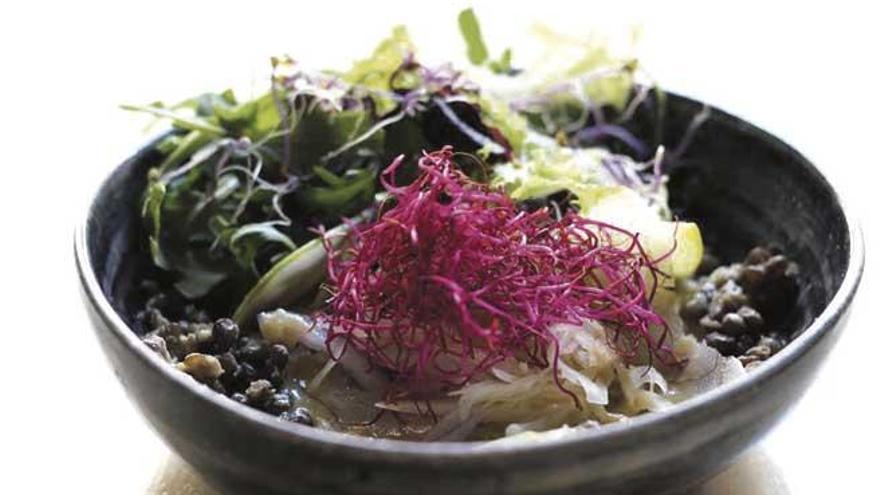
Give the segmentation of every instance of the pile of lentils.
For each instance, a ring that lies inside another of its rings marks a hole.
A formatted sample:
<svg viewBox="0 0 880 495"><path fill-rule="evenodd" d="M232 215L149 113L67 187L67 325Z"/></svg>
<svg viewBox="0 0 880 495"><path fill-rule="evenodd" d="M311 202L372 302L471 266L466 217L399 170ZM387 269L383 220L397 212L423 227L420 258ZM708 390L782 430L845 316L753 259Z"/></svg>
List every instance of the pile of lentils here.
<svg viewBox="0 0 880 495"><path fill-rule="evenodd" d="M705 342L726 356L736 356L747 369L751 369L783 348L790 340L790 332L783 328L785 318L794 306L798 295L798 266L778 250L762 247L756 247L749 251L743 262L720 266L716 263L703 271L709 273L697 279L697 289L681 308L680 314L695 334L702 335Z"/></svg>
<svg viewBox="0 0 880 495"><path fill-rule="evenodd" d="M285 371L289 358L288 349L282 345L269 345L260 336L244 336L236 323L227 317L212 321L205 312L186 304L182 310L169 307L168 296L158 293L147 301L146 308L137 315L137 324L144 333L141 338L146 345L164 359L198 381L238 402L301 424L313 425L314 421L308 410L302 407L296 407L296 402L303 394L302 384L286 384ZM171 314L179 314L183 318L173 321L163 314L163 310Z"/></svg>

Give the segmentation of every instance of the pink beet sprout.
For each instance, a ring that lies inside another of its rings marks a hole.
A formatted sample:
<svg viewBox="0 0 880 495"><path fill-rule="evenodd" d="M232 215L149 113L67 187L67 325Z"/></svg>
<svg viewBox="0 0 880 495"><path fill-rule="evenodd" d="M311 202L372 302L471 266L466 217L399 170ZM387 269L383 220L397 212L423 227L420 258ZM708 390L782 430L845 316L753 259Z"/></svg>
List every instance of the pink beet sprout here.
<svg viewBox="0 0 880 495"><path fill-rule="evenodd" d="M570 212L557 219L546 209L526 212L504 193L470 179L455 166L451 146L425 155L419 161L420 176L412 184L398 186L393 179L403 157L394 161L380 179L391 196L384 212L374 223L355 229L348 244L334 249L328 241L328 277L332 294L325 317L329 322L328 346L337 339L352 347L365 354L373 366L390 371L406 393L418 395L461 386L509 357L539 367L557 366L559 346L550 328L557 323L581 324L585 320L596 320L606 328L609 341L622 358L633 360L647 351L648 358L674 363L665 320L652 309L651 302L663 273L645 252L636 235L609 224L591 220ZM556 374L557 385L577 400L562 384Z"/></svg>

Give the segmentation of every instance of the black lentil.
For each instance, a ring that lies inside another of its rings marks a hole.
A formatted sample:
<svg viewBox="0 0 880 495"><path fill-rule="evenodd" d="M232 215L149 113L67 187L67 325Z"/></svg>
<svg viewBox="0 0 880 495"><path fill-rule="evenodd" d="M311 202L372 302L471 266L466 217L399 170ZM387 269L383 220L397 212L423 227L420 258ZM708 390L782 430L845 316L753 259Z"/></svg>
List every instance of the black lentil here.
<svg viewBox="0 0 880 495"><path fill-rule="evenodd" d="M231 352L225 352L216 356L224 370L224 374L233 375L239 368L238 362L234 356Z"/></svg>
<svg viewBox="0 0 880 495"><path fill-rule="evenodd" d="M749 330L744 319L736 312L729 312L722 317L721 328L722 333L732 336L737 336Z"/></svg>
<svg viewBox="0 0 880 495"><path fill-rule="evenodd" d="M292 405L289 393L276 393L271 397L266 406L266 411L272 414L280 415L281 414L288 411Z"/></svg>
<svg viewBox="0 0 880 495"><path fill-rule="evenodd" d="M778 331L779 324L796 301L798 289L796 278L798 273L798 266L777 250L759 246L750 250L741 263L714 266L710 272L706 273L712 264L704 259L704 271L695 284L698 288L682 306L680 312L683 319L698 335L703 335L706 343L725 355L741 357L744 365L764 360L779 351L788 339ZM768 327L775 329L772 333Z"/></svg>
<svg viewBox="0 0 880 495"><path fill-rule="evenodd" d="M246 338L244 345L237 349L237 356L240 361L244 361L255 366L261 366L269 357L269 347L265 342L260 339L252 338Z"/></svg>
<svg viewBox="0 0 880 495"><path fill-rule="evenodd" d="M251 382L256 378L256 372L253 367L253 366L248 363L239 363L239 367L233 376L236 389L245 390Z"/></svg>
<svg viewBox="0 0 880 495"><path fill-rule="evenodd" d="M743 306L737 310L737 314L751 330L756 330L760 331L763 327L764 324L763 319L759 312L749 306Z"/></svg>
<svg viewBox="0 0 880 495"><path fill-rule="evenodd" d="M150 298L146 308L138 313L136 322L145 344L162 357L210 388L239 402L275 415L286 415L287 420L305 424L313 424L313 420L307 409L294 406L301 394L296 383L285 387L285 370L290 358L289 350L284 345L269 345L257 336L244 336L235 322L227 318L220 318L211 323L207 318L207 313L190 304L184 305L179 300L158 293ZM185 319L173 320L167 317L168 313Z"/></svg>
<svg viewBox="0 0 880 495"><path fill-rule="evenodd" d="M736 340L735 352L731 353L738 356L745 355L747 351L753 347L758 341L758 337L748 334L742 334L737 337Z"/></svg>
<svg viewBox="0 0 880 495"><path fill-rule="evenodd" d="M298 407L293 410L281 414L279 418L289 421L309 426L314 426L315 424L314 420L310 412L306 408Z"/></svg>
<svg viewBox="0 0 880 495"><path fill-rule="evenodd" d="M703 292L701 291L696 293L693 297L686 302L682 308L681 313L682 317L687 320L694 321L698 320L707 314L709 310L709 297Z"/></svg>
<svg viewBox="0 0 880 495"><path fill-rule="evenodd" d="M759 246L750 250L746 255L745 264L750 265L754 265L761 264L767 261L772 255L771 251L764 247Z"/></svg>
<svg viewBox="0 0 880 495"><path fill-rule="evenodd" d="M240 331L238 325L230 319L226 318L220 318L212 325L212 331L213 343L215 352L222 353L231 349L238 340Z"/></svg>
<svg viewBox="0 0 880 495"><path fill-rule="evenodd" d="M751 289L757 287L764 278L766 273L763 266L744 266L737 280L744 287Z"/></svg>
<svg viewBox="0 0 880 495"><path fill-rule="evenodd" d="M788 261L784 255L774 255L766 261L764 265L766 276L772 278L783 277L788 266Z"/></svg>
<svg viewBox="0 0 880 495"><path fill-rule="evenodd" d="M768 335L762 336L758 344L765 345L770 348L772 353L774 354L778 352L786 345L787 341L781 334L777 333L771 333Z"/></svg>
<svg viewBox="0 0 880 495"><path fill-rule="evenodd" d="M149 348L160 356L165 360L169 362L174 362L169 352L165 341L162 337L152 334L144 337L142 340Z"/></svg>
<svg viewBox="0 0 880 495"><path fill-rule="evenodd" d="M289 353L286 347L282 345L277 344L270 346L269 358L268 362L279 370L283 370L286 368L289 358Z"/></svg>
<svg viewBox="0 0 880 495"><path fill-rule="evenodd" d="M733 337L717 332L710 332L703 337L706 344L716 349L721 353L725 355L733 354L736 350L737 345L736 341Z"/></svg>
<svg viewBox="0 0 880 495"><path fill-rule="evenodd" d="M699 323L704 331L712 331L717 330L721 328L721 323L712 317L708 315L700 319Z"/></svg>
<svg viewBox="0 0 880 495"><path fill-rule="evenodd" d="M281 387L284 381L283 376L277 369L273 368L268 368L268 372L263 372L265 373L261 375L267 380L275 387Z"/></svg>
<svg viewBox="0 0 880 495"><path fill-rule="evenodd" d="M248 404L256 406L263 406L272 398L275 393L275 389L269 381L261 379L252 382L245 391Z"/></svg>

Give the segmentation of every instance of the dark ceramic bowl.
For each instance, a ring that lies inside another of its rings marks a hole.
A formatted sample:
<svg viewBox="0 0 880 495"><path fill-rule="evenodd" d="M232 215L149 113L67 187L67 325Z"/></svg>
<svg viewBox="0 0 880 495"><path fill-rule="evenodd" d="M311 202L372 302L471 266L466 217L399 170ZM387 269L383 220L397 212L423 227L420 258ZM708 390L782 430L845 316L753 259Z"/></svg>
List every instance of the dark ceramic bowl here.
<svg viewBox="0 0 880 495"><path fill-rule="evenodd" d="M142 413L168 445L216 487L232 493L277 493L406 495L662 493L682 490L717 472L768 431L802 395L842 331L863 269L862 237L854 221L843 208L836 192L810 162L779 139L737 118L715 110L696 135L685 156L671 170L671 194L676 211L701 223L706 240L723 256L740 257L752 244L776 243L799 262L805 288L795 311L802 330L790 345L748 376L667 410L536 445L490 445L479 443L423 443L368 439L287 423L229 400L168 366L146 347L127 324L132 316L124 301L143 267L137 210L146 170L159 159L150 144L113 171L93 200L86 222L76 231L75 248L83 296L95 330L117 376ZM665 142L675 142L702 104L677 96L670 97Z"/></svg>

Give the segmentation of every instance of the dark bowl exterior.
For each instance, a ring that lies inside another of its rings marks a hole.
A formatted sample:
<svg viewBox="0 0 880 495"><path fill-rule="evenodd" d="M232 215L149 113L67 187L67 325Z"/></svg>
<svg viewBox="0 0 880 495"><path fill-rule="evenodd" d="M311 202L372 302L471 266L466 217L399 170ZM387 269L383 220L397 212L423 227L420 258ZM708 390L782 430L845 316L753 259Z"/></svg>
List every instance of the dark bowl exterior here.
<svg viewBox="0 0 880 495"><path fill-rule="evenodd" d="M667 493L692 485L719 471L769 430L802 395L843 329L863 268L862 238L857 226L845 213L834 190L806 159L777 139L735 117L715 110L672 172L671 194L685 199L676 205L682 213L706 224L707 238L738 253L751 243L768 238L792 253L810 278L798 304L805 329L789 346L747 377L667 410L561 439L526 446L473 443L419 443L359 438L287 423L231 401L172 369L146 348L127 324L121 294L138 271L127 262L137 248L138 207L146 168L158 158L150 144L116 169L102 186L83 225L76 232L75 247L83 297L100 344L131 399L169 446L215 486L228 493L374 494L468 495L472 494ZM669 100L668 136L679 136L700 104L674 94Z"/></svg>

